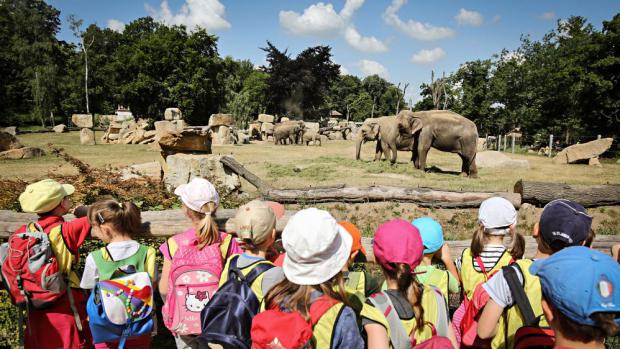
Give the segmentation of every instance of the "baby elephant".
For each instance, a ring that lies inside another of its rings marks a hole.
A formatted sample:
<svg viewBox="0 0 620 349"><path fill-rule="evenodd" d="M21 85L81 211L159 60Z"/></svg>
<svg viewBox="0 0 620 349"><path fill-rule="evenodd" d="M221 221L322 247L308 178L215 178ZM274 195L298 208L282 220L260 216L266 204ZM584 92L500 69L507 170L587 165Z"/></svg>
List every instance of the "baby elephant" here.
<svg viewBox="0 0 620 349"><path fill-rule="evenodd" d="M304 133L303 138L303 143L307 145L308 146L311 141L312 141L314 145L318 145L321 146L321 138L319 134L315 131L313 131L309 130Z"/></svg>

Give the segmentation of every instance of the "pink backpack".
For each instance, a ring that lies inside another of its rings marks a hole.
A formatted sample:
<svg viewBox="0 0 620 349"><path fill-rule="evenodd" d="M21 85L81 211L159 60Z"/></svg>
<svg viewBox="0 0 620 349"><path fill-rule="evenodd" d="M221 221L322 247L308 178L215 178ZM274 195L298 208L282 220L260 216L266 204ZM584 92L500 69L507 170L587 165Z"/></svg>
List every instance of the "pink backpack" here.
<svg viewBox="0 0 620 349"><path fill-rule="evenodd" d="M167 328L176 335L196 335L201 333L201 323L200 318L201 312L218 288L219 281L223 266L223 259L220 247L221 243L217 243L198 249L195 243L185 244L178 244L178 248L172 259L172 264L169 276L169 289L164 306L162 308L163 321ZM222 233L222 241L226 235Z"/></svg>

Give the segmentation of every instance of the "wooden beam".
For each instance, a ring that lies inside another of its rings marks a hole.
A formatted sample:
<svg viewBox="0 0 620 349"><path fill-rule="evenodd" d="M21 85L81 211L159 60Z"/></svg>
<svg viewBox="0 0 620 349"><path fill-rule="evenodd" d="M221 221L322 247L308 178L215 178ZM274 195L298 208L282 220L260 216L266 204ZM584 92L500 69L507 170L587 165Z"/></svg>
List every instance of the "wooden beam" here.
<svg viewBox="0 0 620 349"><path fill-rule="evenodd" d="M579 203L585 207L591 207L611 205L620 205L620 185L616 184L600 185L573 185L543 182L526 181L520 180L514 185L514 192L520 194L524 203L528 203L539 206L543 206L554 199L561 198L568 199Z"/></svg>

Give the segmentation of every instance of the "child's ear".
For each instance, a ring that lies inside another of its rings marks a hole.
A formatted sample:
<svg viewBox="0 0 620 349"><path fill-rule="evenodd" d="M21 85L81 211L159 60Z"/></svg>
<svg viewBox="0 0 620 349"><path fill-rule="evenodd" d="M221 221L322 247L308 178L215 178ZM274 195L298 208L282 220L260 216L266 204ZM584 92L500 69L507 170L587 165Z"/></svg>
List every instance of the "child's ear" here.
<svg viewBox="0 0 620 349"><path fill-rule="evenodd" d="M539 224L538 222L536 223L535 224L532 229L532 235L535 239L536 238L539 236Z"/></svg>
<svg viewBox="0 0 620 349"><path fill-rule="evenodd" d="M275 241L277 237L277 233L275 227L272 231L271 238Z"/></svg>
<svg viewBox="0 0 620 349"><path fill-rule="evenodd" d="M553 309L552 311L552 305L550 304L543 298L541 303L543 312L544 315L547 320L547 321L550 325L553 321L554 319Z"/></svg>

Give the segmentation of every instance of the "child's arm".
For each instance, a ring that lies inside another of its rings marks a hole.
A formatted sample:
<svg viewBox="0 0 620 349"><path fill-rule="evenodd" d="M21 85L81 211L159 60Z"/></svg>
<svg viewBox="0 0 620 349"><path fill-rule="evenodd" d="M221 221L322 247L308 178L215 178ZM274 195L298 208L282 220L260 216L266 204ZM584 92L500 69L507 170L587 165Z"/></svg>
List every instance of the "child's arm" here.
<svg viewBox="0 0 620 349"><path fill-rule="evenodd" d="M455 277L458 282L459 278L459 273L453 260L450 251L449 247L447 243L444 243L444 244L440 250L439 249L440 258L445 265L447 270Z"/></svg>
<svg viewBox="0 0 620 349"><path fill-rule="evenodd" d="M379 324L374 323L372 324L368 324L363 327L367 335L367 348L389 349L389 339L387 333L387 331L385 327Z"/></svg>
<svg viewBox="0 0 620 349"><path fill-rule="evenodd" d="M83 244L87 237L90 235L91 227L87 217L82 217L69 222L64 222L62 225L62 234L63 240L69 250L73 255L77 255L79 247Z"/></svg>
<svg viewBox="0 0 620 349"><path fill-rule="evenodd" d="M164 299L168 292L168 280L172 261L168 259L164 259L161 275L159 282L159 291Z"/></svg>
<svg viewBox="0 0 620 349"><path fill-rule="evenodd" d="M620 243L612 246L611 253L612 251L612 256L616 261L620 262Z"/></svg>
<svg viewBox="0 0 620 349"><path fill-rule="evenodd" d="M98 276L98 272L92 254L89 254L86 259L84 270L82 274L82 278L80 282L80 288L85 289L93 289L95 285L97 276Z"/></svg>
<svg viewBox="0 0 620 349"><path fill-rule="evenodd" d="M497 332L497 326L504 309L491 298L487 302L479 319L477 329L477 335L482 339L489 339L494 337Z"/></svg>

